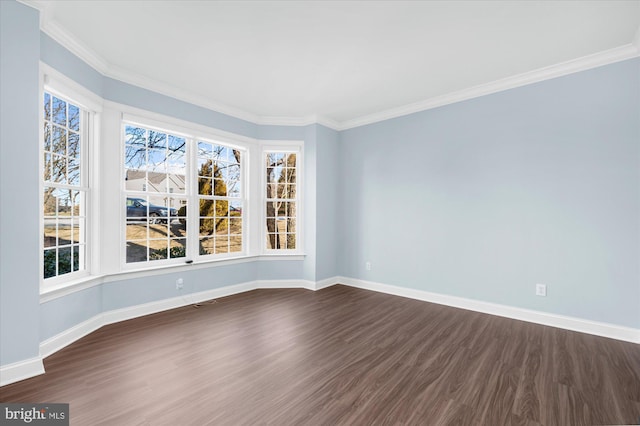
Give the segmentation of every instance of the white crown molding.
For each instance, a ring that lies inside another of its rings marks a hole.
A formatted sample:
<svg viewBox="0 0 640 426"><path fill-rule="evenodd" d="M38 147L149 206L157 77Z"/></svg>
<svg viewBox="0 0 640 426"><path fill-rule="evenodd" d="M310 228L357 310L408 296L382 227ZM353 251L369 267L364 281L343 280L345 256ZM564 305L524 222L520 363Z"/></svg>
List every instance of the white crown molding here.
<svg viewBox="0 0 640 426"><path fill-rule="evenodd" d="M261 125L270 125L293 126L305 126L315 124L319 124L337 131L341 127L341 123L324 116L316 115L310 115L303 117L283 117L269 116L259 117L255 123Z"/></svg>
<svg viewBox="0 0 640 426"><path fill-rule="evenodd" d="M349 286L423 301L484 313L553 327L640 344L640 329L631 328L622 326L544 312L464 298L460 297L374 282L345 277L337 277L338 282Z"/></svg>
<svg viewBox="0 0 640 426"><path fill-rule="evenodd" d="M491 94L562 76L621 61L639 56L639 50L633 43L623 46L542 68L450 93L407 105L390 109L358 118L342 122L338 130L344 130L403 116L482 96Z"/></svg>
<svg viewBox="0 0 640 426"><path fill-rule="evenodd" d="M44 32L59 43L100 73L108 75L110 67L109 63L94 51L74 37L54 20L49 18L49 14L47 12L43 18L43 23L41 27Z"/></svg>
<svg viewBox="0 0 640 426"><path fill-rule="evenodd" d="M235 107L215 102L205 97L112 65L87 46L80 42L54 21L50 9L52 2L40 0L17 0L40 11L40 26L43 31L55 40L104 76L224 114L259 125L304 126L317 123L337 131L345 130L419 112L462 101L574 73L640 56L640 27L631 43L615 48L524 73L402 106L340 122L323 116L313 115L302 117L288 117L260 116Z"/></svg>
<svg viewBox="0 0 640 426"><path fill-rule="evenodd" d="M256 115L235 107L215 102L203 96L178 88L167 83L161 82L140 74L114 66L110 66L107 72L102 73L104 76L167 96L198 106L220 113L256 124L260 121L260 117Z"/></svg>

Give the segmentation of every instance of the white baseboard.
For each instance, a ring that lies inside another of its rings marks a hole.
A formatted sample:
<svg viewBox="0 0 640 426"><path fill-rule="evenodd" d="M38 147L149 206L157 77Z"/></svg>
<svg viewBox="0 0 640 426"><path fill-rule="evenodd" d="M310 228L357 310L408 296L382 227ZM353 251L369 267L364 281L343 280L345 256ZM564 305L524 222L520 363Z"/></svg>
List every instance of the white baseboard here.
<svg viewBox="0 0 640 426"><path fill-rule="evenodd" d="M36 357L22 361L5 365L0 368L0 386L4 386L13 383L45 373L42 357Z"/></svg>
<svg viewBox="0 0 640 426"><path fill-rule="evenodd" d="M164 299L147 303L105 312L101 314L102 318L102 322L101 326L119 322L151 314L156 313L213 299L241 293L256 289L256 281L252 281L244 283L212 289L195 293L191 293L168 299Z"/></svg>
<svg viewBox="0 0 640 426"><path fill-rule="evenodd" d="M255 281L255 289L274 289L297 288L301 288L310 290L314 290L315 284L313 281L293 279L288 280L261 280Z"/></svg>
<svg viewBox="0 0 640 426"><path fill-rule="evenodd" d="M640 344L640 329L636 329L612 324L599 322L578 318L525 309L442 294L351 278L345 277L337 277L338 282L349 286L424 301L508 318L590 334L620 340Z"/></svg>
<svg viewBox="0 0 640 426"><path fill-rule="evenodd" d="M40 357L17 363L4 366L0 368L1 379L0 386L31 377L44 373L42 359L47 357L96 330L106 325L188 305L257 289L301 288L314 291L339 283L338 276L316 282L305 280L259 280L207 290L202 292L187 294L173 298L160 300L115 310L107 311L97 315L60 333L40 343Z"/></svg>
<svg viewBox="0 0 640 426"><path fill-rule="evenodd" d="M105 325L188 305L257 289L301 288L316 291L339 283L354 287L449 306L575 331L636 343L640 344L640 330L621 326L491 303L374 282L345 277L335 276L315 282L307 280L260 280L222 287L120 309L104 312L89 319L40 343L40 357L34 358L0 367L0 386L8 384L44 373L43 359Z"/></svg>
<svg viewBox="0 0 640 426"><path fill-rule="evenodd" d="M334 276L336 277L332 277L318 281L315 284L314 290L320 290L340 283L340 277Z"/></svg>
<svg viewBox="0 0 640 426"><path fill-rule="evenodd" d="M60 333L40 343L40 357L45 358L60 350L74 342L98 329L103 326L103 315L99 314Z"/></svg>

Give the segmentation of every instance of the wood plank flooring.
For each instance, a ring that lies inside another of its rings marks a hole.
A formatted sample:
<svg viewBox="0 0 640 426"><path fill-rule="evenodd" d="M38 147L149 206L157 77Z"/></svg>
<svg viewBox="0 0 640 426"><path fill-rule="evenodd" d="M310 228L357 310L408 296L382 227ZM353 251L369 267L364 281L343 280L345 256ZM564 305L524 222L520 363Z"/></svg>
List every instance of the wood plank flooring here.
<svg viewBox="0 0 640 426"><path fill-rule="evenodd" d="M587 335L338 285L316 292L299 289L258 290L224 298L197 308L190 306L107 326L44 360L47 374L0 388L1 402L69 402L72 425L369 425L373 424L468 425L556 425L637 424L640 420L640 345Z"/></svg>

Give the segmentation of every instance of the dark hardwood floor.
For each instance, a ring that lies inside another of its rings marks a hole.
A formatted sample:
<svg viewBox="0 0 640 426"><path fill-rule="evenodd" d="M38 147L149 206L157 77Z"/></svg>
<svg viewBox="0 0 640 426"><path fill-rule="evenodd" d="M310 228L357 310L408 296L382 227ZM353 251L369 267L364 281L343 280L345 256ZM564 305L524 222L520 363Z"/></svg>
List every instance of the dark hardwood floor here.
<svg viewBox="0 0 640 426"><path fill-rule="evenodd" d="M71 425L291 425L377 424L548 425L636 424L640 421L640 345L587 335L343 286L335 286L316 292L298 289L259 290L224 298L197 308L189 306L104 327L44 360L47 374L0 388L0 402L70 402Z"/></svg>

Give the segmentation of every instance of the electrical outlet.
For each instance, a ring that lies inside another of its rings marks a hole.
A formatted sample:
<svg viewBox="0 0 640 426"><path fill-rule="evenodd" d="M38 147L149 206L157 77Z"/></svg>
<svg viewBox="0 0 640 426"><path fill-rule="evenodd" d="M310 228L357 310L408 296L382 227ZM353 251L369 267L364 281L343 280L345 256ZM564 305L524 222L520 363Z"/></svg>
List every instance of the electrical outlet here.
<svg viewBox="0 0 640 426"><path fill-rule="evenodd" d="M367 261L365 265L366 269L367 270L371 270L371 262Z"/></svg>
<svg viewBox="0 0 640 426"><path fill-rule="evenodd" d="M539 296L543 296L543 297L547 295L547 289L545 284L536 284L536 295Z"/></svg>
<svg viewBox="0 0 640 426"><path fill-rule="evenodd" d="M176 288L177 290L181 290L183 287L184 282L182 278L180 278L176 280Z"/></svg>

